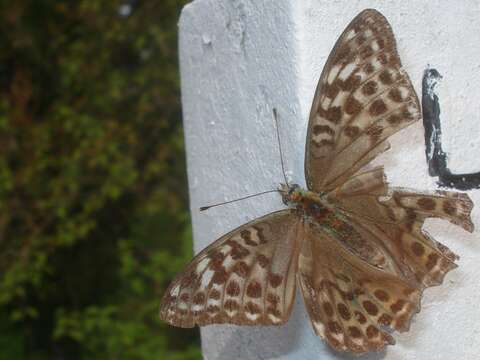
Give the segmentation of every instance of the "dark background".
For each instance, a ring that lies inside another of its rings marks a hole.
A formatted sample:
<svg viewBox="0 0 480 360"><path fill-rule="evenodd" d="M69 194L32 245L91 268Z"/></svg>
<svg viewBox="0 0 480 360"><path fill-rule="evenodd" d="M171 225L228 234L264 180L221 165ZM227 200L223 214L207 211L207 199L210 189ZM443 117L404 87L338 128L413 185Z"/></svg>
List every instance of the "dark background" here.
<svg viewBox="0 0 480 360"><path fill-rule="evenodd" d="M158 311L161 295L171 279L191 257L191 241L180 104L177 46L177 22L184 0L141 1L67 0L0 0L0 265L0 359L200 359L198 330L174 329L158 320Z"/></svg>

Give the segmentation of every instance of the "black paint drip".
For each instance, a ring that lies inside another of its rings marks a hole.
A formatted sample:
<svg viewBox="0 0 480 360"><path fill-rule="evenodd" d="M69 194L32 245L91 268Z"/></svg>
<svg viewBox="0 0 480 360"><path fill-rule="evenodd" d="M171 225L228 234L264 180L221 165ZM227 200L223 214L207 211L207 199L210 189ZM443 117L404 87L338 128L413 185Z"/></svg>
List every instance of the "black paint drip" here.
<svg viewBox="0 0 480 360"><path fill-rule="evenodd" d="M422 100L423 122L425 131L426 156L430 177L438 176L438 185L443 187L454 188L460 190L467 190L480 188L480 172L467 174L453 174L447 166L447 154L442 150L441 137L440 108L438 95L435 92L435 86L442 77L436 69L428 68L424 73L422 84Z"/></svg>

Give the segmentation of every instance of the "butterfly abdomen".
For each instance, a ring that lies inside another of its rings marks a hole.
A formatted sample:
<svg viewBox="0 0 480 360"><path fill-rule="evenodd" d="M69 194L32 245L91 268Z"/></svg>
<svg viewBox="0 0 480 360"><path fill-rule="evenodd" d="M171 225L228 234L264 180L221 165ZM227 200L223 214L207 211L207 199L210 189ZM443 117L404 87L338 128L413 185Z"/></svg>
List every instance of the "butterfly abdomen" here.
<svg viewBox="0 0 480 360"><path fill-rule="evenodd" d="M322 198L318 197L320 200L306 196L301 199L302 210L305 215L307 220L316 223L328 234L333 236L346 248L373 266L384 267L385 256L382 250L374 245L369 239L361 235L358 230L341 215L333 209L330 209L331 205Z"/></svg>

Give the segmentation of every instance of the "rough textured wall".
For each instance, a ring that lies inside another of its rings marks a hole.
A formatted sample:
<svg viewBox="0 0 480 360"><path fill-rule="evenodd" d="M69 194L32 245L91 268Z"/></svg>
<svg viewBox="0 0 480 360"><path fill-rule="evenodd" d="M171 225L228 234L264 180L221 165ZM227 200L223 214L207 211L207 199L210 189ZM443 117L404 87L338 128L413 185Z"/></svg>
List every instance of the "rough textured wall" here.
<svg viewBox="0 0 480 360"><path fill-rule="evenodd" d="M274 188L283 180L271 112L274 106L280 115L280 129L288 175L295 183L304 184L303 161L307 118L315 86L325 61L335 41L352 18L365 8L372 7L381 11L393 26L401 59L417 90L421 95L421 77L428 64L437 68L445 77L439 90L442 108L443 144L449 155L449 167L456 172L471 172L480 170L480 162L476 155L480 153L477 85L480 81L480 38L480 8L473 0L450 3L438 1L381 2L367 1L252 1L240 0L230 1L196 0L184 8L180 22L180 46L183 105L192 214L196 252L227 231L249 220L283 206L277 194L270 194L199 213L197 207ZM458 269L448 274L442 286L426 290L421 313L416 316L409 333L396 335L397 345L383 353L362 357L366 359L475 359L480 349L480 309L477 305L480 283L478 279L480 252L477 232L471 235L442 221L427 222L426 230L461 256ZM290 322L282 327L255 327L211 326L201 329L205 359L315 359L350 358L332 353L313 332L298 293L296 303ZM392 149L375 161L384 164L391 184L421 189L436 189L435 179L428 176L422 126L419 122L391 138ZM474 203L480 203L479 191L470 191ZM473 221L480 227L480 217L474 208Z"/></svg>

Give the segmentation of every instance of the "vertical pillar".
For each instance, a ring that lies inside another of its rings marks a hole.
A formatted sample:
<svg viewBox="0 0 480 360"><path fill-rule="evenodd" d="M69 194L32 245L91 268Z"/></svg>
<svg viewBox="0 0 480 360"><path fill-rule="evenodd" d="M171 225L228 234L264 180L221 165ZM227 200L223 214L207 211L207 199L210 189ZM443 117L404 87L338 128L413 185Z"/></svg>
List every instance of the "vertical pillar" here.
<svg viewBox="0 0 480 360"><path fill-rule="evenodd" d="M402 61L420 96L422 74L428 64L437 68L445 77L440 93L446 150L451 154L452 169L479 171L480 142L477 138L480 133L479 98L480 70L477 60L480 56L480 9L474 0L448 3L408 1L379 3L374 1L308 1L195 0L183 9L180 21L180 56L183 109L192 218L196 253L226 232L252 219L283 207L279 195L274 193L200 212L198 207L276 188L283 179L272 113L274 107L279 115L279 126L287 173L292 182L305 185L303 168L306 126L314 90L323 66L336 40L350 20L366 7L375 7L385 15L393 27ZM408 333L395 335L398 344L382 353L367 355L361 359L475 359L480 351L480 308L477 304L480 291L480 242L471 242L478 234L470 235L441 221L430 221L426 230L461 256L460 268L448 274L442 286L426 290L422 303L422 312L417 315ZM242 327L227 325L215 325L202 328L202 344L205 359L331 359L350 358L332 352L313 332L299 293L289 323L278 327ZM393 185L428 190L436 189L435 179L428 176L422 124L419 122L391 138L392 149L375 162L385 164L389 180ZM469 193L475 203L480 201L478 191ZM479 216L475 210L473 222L480 226Z"/></svg>

